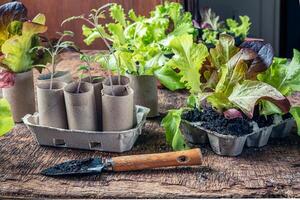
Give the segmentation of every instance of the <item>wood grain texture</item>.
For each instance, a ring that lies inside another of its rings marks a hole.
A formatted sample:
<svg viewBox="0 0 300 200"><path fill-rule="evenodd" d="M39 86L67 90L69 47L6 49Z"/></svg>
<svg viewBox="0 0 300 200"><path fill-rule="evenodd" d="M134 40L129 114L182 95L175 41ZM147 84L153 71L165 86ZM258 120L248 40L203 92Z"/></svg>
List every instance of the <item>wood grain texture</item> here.
<svg viewBox="0 0 300 200"><path fill-rule="evenodd" d="M202 165L202 156L201 151L198 147L194 149L182 151L154 154L135 155L131 156L123 156L112 158L113 167L113 171L119 172L124 171L134 171L139 170L159 168L164 167L185 166Z"/></svg>
<svg viewBox="0 0 300 200"><path fill-rule="evenodd" d="M217 197L237 198L246 197L300 197L300 138L295 134L291 134L288 139L271 140L269 145L261 149L253 148L246 148L240 157L225 157L214 154L208 145L200 146L204 157L202 166L168 168L130 172L103 173L102 175L89 177L62 179L56 179L42 176L38 173L43 169L68 160L102 156L106 158L110 157L151 153L158 153L171 151L170 147L166 145L164 131L160 125L161 118L147 120L142 134L138 139L132 151L121 154L68 149L59 149L51 147L42 147L37 144L33 136L23 124L17 124L13 131L4 137L0 138L0 199L10 198L14 199L49 198L54 199L81 198L85 199L100 198L194 198ZM165 90L159 90L159 105L161 113L165 113L167 109L180 107L184 104L187 96L185 92L172 92ZM74 73L79 62L78 54L66 54L62 56L67 59L60 63L59 68L71 69ZM96 74L104 74L99 69Z"/></svg>
<svg viewBox="0 0 300 200"><path fill-rule="evenodd" d="M161 3L161 0L21 0L25 5L28 9L29 13L29 19L31 19L39 13L42 13L46 15L48 30L45 35L50 38L57 38L56 32L60 31L69 30L73 31L75 35L73 39L78 46L83 49L106 49L104 44L100 40L91 46L87 46L83 41L82 30L81 28L83 23L80 21L73 21L61 26L62 21L67 18L73 16L83 15L87 16L92 8L97 8L110 2L114 2L123 5L126 13L131 9L135 10L137 14L144 15L149 15L149 12L157 5ZM0 0L0 4L11 1L9 0ZM101 21L106 24L111 19ZM176 2L181 2L181 0L169 0Z"/></svg>

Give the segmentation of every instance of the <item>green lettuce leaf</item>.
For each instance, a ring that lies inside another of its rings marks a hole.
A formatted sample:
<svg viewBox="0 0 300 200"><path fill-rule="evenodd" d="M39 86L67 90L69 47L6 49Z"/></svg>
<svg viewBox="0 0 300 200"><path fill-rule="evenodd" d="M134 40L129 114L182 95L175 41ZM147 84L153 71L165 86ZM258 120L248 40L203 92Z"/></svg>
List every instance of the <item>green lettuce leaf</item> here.
<svg viewBox="0 0 300 200"><path fill-rule="evenodd" d="M155 75L162 84L170 90L173 91L180 89L184 89L185 87L185 85L180 81L181 77L178 73L176 73L173 69L166 65L155 71Z"/></svg>
<svg viewBox="0 0 300 200"><path fill-rule="evenodd" d="M205 61L208 55L208 51L205 45L201 44L197 44L193 43L193 36L187 34L175 38L172 40L169 47L172 49L175 55L175 56L166 64L174 69L180 69L179 75L182 77L181 80L191 92L192 94L200 91L200 70L204 61Z"/></svg>
<svg viewBox="0 0 300 200"><path fill-rule="evenodd" d="M238 37L246 38L249 32L251 24L250 19L248 16L239 16L240 22L240 23L235 20L231 19L227 19L226 22L227 25L230 33L234 34L237 38Z"/></svg>
<svg viewBox="0 0 300 200"><path fill-rule="evenodd" d="M4 99L0 99L0 136L1 136L5 134L11 130L14 127L14 123L12 115L8 101Z"/></svg>
<svg viewBox="0 0 300 200"><path fill-rule="evenodd" d="M283 96L278 90L268 84L261 82L257 81L245 80L244 82L235 86L232 92L228 98L231 103L232 103L238 108L246 114L249 118L253 117L254 108L258 101L262 99L270 101L282 110L283 114L289 112L290 106L288 99Z"/></svg>
<svg viewBox="0 0 300 200"><path fill-rule="evenodd" d="M202 40L202 42L203 40L205 44L211 44L216 45L218 41L218 34L220 33L214 30L208 29L203 29Z"/></svg>
<svg viewBox="0 0 300 200"><path fill-rule="evenodd" d="M169 111L167 116L162 120L162 125L164 128L166 132L166 139L167 143L171 145L173 149L174 150L178 151L179 150L183 150L188 149L188 147L180 130L181 117L183 110L181 109L177 110L171 110Z"/></svg>
<svg viewBox="0 0 300 200"><path fill-rule="evenodd" d="M17 28L16 23L12 24L10 24L14 21L21 21L27 18L27 10L25 6L20 2L14 1L16 2L12 2L4 4L0 6L0 49L4 42L11 37L17 33L16 28ZM18 24L18 27L20 27L20 24Z"/></svg>
<svg viewBox="0 0 300 200"><path fill-rule="evenodd" d="M32 22L24 22L22 28L22 35L16 35L5 41L2 47L2 52L5 56L3 60L2 59L2 64L6 65L8 69L16 73L20 73L28 71L31 69L34 62L31 49L33 48L35 44L34 39L37 34L46 32L47 28L45 25ZM34 19L37 21L42 20L40 21L44 22L42 14L38 16L40 17Z"/></svg>
<svg viewBox="0 0 300 200"><path fill-rule="evenodd" d="M110 8L109 10L110 12L111 17L123 27L126 27L127 25L126 18L123 7L122 6L117 4L113 4Z"/></svg>
<svg viewBox="0 0 300 200"><path fill-rule="evenodd" d="M298 129L298 134L300 137L300 107L293 107L292 109L291 107L290 113L291 113L293 117L296 122Z"/></svg>
<svg viewBox="0 0 300 200"><path fill-rule="evenodd" d="M216 67L220 67L227 63L232 57L238 53L239 50L240 49L235 46L235 40L232 36L224 34L221 34L215 48L210 49L210 58L212 65Z"/></svg>

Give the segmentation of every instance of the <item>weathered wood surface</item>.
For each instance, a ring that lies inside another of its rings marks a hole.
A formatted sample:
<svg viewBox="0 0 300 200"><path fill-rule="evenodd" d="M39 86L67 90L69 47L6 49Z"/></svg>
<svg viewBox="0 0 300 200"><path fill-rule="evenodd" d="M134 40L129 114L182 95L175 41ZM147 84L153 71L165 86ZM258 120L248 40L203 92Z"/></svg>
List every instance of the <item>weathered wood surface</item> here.
<svg viewBox="0 0 300 200"><path fill-rule="evenodd" d="M75 159L81 159L93 156L113 156L148 153L166 152L172 150L165 144L164 132L160 125L160 119L155 119L147 122L141 135L132 151L122 154L113 154L94 151L87 151L67 149L60 149L49 147L42 147L37 144L33 137L23 124L18 124L11 133L4 137L0 138L0 199L11 198L29 199L34 198L151 198L169 198L240 197L300 197L300 139L294 134L287 139L279 140L272 140L271 144L261 149L246 149L241 156L235 158L218 156L213 153L208 145L201 148L204 156L203 166L195 167L169 168L136 172L116 173L104 173L100 176L64 179L57 179L40 176L39 172L43 169L64 161ZM172 93L166 90L159 90L159 97L160 112L164 112L168 109L181 106L185 102L186 94L179 92ZM60 64L60 67L74 68L78 63L78 54L67 54L67 60Z"/></svg>

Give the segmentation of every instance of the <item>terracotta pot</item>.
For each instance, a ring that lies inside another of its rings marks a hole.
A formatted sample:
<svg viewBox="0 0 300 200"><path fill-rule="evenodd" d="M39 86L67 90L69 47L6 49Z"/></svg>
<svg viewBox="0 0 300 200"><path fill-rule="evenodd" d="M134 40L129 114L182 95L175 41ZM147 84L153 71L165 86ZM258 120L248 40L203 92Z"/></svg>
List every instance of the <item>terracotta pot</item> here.
<svg viewBox="0 0 300 200"><path fill-rule="evenodd" d="M83 82L81 84L81 92L77 93L78 82L73 82L68 84L68 85L64 87L64 93L67 115L69 129L80 130L92 131L96 131L98 126L97 124L97 120L96 107L95 102L94 87L91 83Z"/></svg>
<svg viewBox="0 0 300 200"><path fill-rule="evenodd" d="M70 71L57 71L54 76L53 81L69 83L73 81L73 79ZM46 73L48 74L40 74L37 79L37 83L41 83L50 82L51 78L51 73Z"/></svg>
<svg viewBox="0 0 300 200"><path fill-rule="evenodd" d="M27 114L33 114L35 111L35 100L34 91L33 74L32 70L27 72L21 73L17 73L15 77L15 83L13 87L7 88L3 88L3 97L7 99L11 106L12 111L14 120L16 122L22 122L22 118Z"/></svg>
<svg viewBox="0 0 300 200"><path fill-rule="evenodd" d="M67 129L68 126L67 121L66 108L65 106L64 93L63 89L67 84L63 82L53 82L53 87L50 91L50 82L46 83L39 83L37 86L37 99L38 103L39 119L39 124L45 126L53 127L58 128Z"/></svg>
<svg viewBox="0 0 300 200"><path fill-rule="evenodd" d="M94 88L95 102L96 106L97 118L98 121L97 126L98 124L97 130L101 131L103 129L102 126L102 96L101 91L103 88L102 81L103 83L104 78L99 76L92 76L90 80L90 77L87 77L81 80L84 82L92 83L93 84ZM91 81L92 79L92 82Z"/></svg>
<svg viewBox="0 0 300 200"><path fill-rule="evenodd" d="M107 89L107 90L102 89L102 99L103 127L103 131L120 131L127 130L131 129L134 125L134 111L134 94L133 90L129 87L123 86L113 88L115 96L112 95L112 90Z"/></svg>
<svg viewBox="0 0 300 200"><path fill-rule="evenodd" d="M129 86L130 80L129 78L125 76L121 76L120 79L120 81L121 85L119 85L118 78L118 76L112 76L113 87L115 88L120 86ZM111 87L110 78L108 77L103 80L103 89L109 93L110 90L111 92ZM124 87L120 87L122 88Z"/></svg>
<svg viewBox="0 0 300 200"><path fill-rule="evenodd" d="M136 76L128 75L128 76L130 80L130 85L131 87L134 91L134 104L136 105L140 105L146 107L150 109L150 114L149 112L148 117L154 117L158 116L158 99L157 84L157 80L155 76L146 75Z"/></svg>

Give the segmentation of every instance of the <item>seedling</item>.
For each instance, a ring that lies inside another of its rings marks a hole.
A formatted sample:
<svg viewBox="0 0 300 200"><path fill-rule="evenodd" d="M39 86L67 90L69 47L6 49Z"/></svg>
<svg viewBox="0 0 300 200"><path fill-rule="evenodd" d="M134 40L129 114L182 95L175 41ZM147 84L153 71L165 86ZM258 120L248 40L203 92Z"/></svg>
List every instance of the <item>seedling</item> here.
<svg viewBox="0 0 300 200"><path fill-rule="evenodd" d="M54 43L56 44L51 44L49 41L49 47L39 46L33 48L32 51L37 50L35 49L41 50L49 54L51 58L50 69L49 69L47 65L42 64L34 66L41 68L46 69L51 73L50 84L50 91L53 87L53 80L56 73L57 61L59 54L63 52L65 50L70 48L74 48L77 49L77 48L74 43L75 42L69 41L65 41L63 40L67 37L73 37L73 32L69 31L64 31L63 33L57 32L58 35L60 35L60 37L57 42Z"/></svg>
<svg viewBox="0 0 300 200"><path fill-rule="evenodd" d="M106 9L113 5L114 4L109 3L97 9L92 9L88 17L83 16L85 15L75 16L71 17L67 19L62 22L62 25L73 20L81 20L85 21L88 25L91 25L96 33L94 36L93 40L97 38L101 38L108 49L110 54L114 56L115 60L117 60L117 58L115 55L114 51L111 47L107 39L109 37L108 36L105 32L103 26L100 25L99 22L100 19L104 19L105 17L104 12L105 14ZM112 78L110 73L109 77L112 90L112 94L114 95ZM117 70L118 68L118 82L120 85L120 68L118 65ZM105 59L106 63L109 63L109 59L105 56L103 58Z"/></svg>

